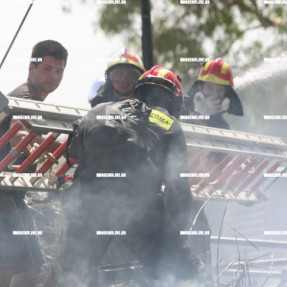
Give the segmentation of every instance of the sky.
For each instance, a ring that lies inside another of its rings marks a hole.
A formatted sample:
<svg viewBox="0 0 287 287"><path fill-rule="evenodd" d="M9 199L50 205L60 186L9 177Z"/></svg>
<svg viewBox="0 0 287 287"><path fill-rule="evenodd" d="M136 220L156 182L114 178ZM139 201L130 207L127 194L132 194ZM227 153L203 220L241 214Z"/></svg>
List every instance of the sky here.
<svg viewBox="0 0 287 287"><path fill-rule="evenodd" d="M72 1L72 13L64 13L61 8L67 3L63 0L34 0L33 5L9 53L7 58L0 71L0 90L4 94L6 94L27 80L28 73L28 69L32 48L39 41L50 39L58 41L68 50L69 55L67 64L62 82L58 89L49 95L45 102L85 108L89 108L88 97L89 90L94 80L98 77L103 76L109 56L125 45L119 37L107 38L99 28L96 32L93 24L97 19L97 12L101 4L92 3L84 5L77 1ZM0 60L2 60L32 0L10 0L8 1L0 1Z"/></svg>

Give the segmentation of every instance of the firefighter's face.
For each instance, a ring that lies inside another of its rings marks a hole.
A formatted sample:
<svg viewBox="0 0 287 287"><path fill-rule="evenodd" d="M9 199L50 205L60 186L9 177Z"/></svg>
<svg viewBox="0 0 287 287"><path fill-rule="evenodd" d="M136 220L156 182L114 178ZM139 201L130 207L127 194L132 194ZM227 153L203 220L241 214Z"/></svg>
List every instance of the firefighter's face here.
<svg viewBox="0 0 287 287"><path fill-rule="evenodd" d="M212 83L208 82L204 82L201 89L202 93L207 96L214 95L214 94L218 96L222 99L224 98L225 94L225 86L221 84Z"/></svg>
<svg viewBox="0 0 287 287"><path fill-rule="evenodd" d="M36 90L40 93L48 94L54 91L58 87L61 82L63 75L65 67L65 61L57 59L52 56L44 56L41 62L38 63L37 67L32 63L30 63L29 70L29 81L35 86Z"/></svg>
<svg viewBox="0 0 287 287"><path fill-rule="evenodd" d="M136 69L123 66L118 68L114 70L110 73L110 77L114 90L120 94L129 97L131 94L139 77L140 77L141 73Z"/></svg>
<svg viewBox="0 0 287 287"><path fill-rule="evenodd" d="M122 82L124 83L113 83L113 86L115 90L120 92L121 93L126 94L124 93L132 92L135 86L136 85L126 82Z"/></svg>

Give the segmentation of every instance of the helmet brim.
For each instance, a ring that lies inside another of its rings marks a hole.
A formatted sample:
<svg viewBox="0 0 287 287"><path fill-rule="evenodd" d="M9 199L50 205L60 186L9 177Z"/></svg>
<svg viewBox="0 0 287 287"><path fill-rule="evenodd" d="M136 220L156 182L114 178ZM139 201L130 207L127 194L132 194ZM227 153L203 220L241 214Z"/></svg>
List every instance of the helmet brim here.
<svg viewBox="0 0 287 287"><path fill-rule="evenodd" d="M226 111L230 114L232 114L238 116L242 116L244 115L243 108L241 101L239 97L235 91L231 86L225 86L227 87L226 96L227 97L230 99L230 105L228 110Z"/></svg>
<svg viewBox="0 0 287 287"><path fill-rule="evenodd" d="M134 65L135 64L125 63L120 63L116 64L107 69L106 73L109 74L114 70L118 68L124 67L129 68L133 68L137 70L138 70L142 75L145 71L138 66Z"/></svg>

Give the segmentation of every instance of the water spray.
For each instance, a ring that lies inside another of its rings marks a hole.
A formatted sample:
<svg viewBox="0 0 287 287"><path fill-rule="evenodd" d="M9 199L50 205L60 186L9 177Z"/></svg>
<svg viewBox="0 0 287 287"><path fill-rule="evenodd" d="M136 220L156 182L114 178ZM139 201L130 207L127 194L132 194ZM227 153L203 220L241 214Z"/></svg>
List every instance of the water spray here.
<svg viewBox="0 0 287 287"><path fill-rule="evenodd" d="M274 78L278 78L283 75L286 74L287 68L287 56L285 53L281 53L279 57L275 58L264 58L264 62L259 66L248 71L241 76L237 77L234 79L236 90L244 89L249 86L253 84L259 84L269 79Z"/></svg>

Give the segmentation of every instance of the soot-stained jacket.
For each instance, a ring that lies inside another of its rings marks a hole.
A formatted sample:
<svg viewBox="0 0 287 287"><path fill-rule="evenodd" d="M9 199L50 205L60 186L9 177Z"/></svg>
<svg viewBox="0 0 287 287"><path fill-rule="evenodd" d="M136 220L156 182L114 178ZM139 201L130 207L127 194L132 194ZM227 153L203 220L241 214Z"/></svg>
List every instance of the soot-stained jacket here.
<svg viewBox="0 0 287 287"><path fill-rule="evenodd" d="M135 99L112 103L105 103L97 105L85 115L79 124L77 134L74 138L70 147L70 156L80 159L76 173L81 182L93 182L93 192L99 192L102 187L113 189L118 193L129 193L136 196L143 201L147 195L159 193L164 183L164 192L167 206L173 218L183 227L186 223L191 202L191 193L188 178L182 174L188 173L186 145L182 129L177 119L169 114L165 109L157 107L149 107L144 103ZM100 174L122 174L127 176L116 178L103 178Z"/></svg>

